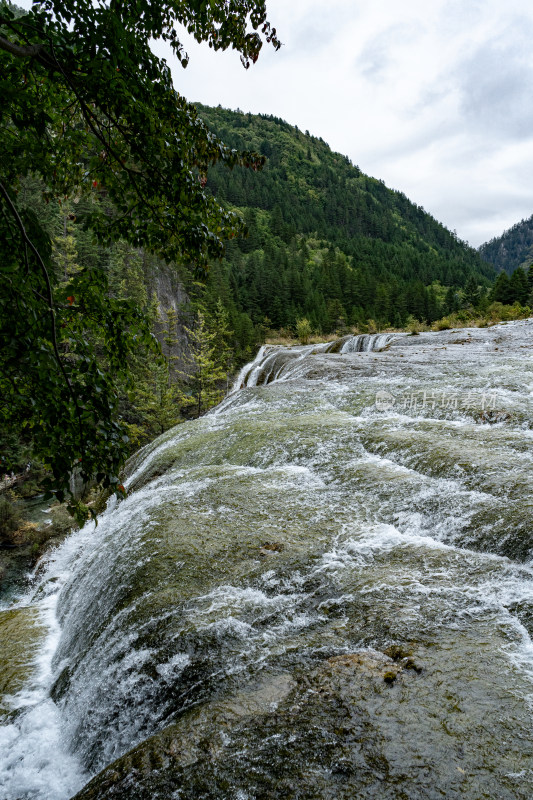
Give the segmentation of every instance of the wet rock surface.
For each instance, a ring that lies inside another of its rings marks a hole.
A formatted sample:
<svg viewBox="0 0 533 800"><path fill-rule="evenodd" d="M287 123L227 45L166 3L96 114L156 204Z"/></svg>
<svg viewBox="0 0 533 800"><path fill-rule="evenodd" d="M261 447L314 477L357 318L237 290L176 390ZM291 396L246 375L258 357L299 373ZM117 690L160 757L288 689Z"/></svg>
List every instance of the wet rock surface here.
<svg viewBox="0 0 533 800"><path fill-rule="evenodd" d="M491 669L474 687L451 684L449 675L434 658L433 648L419 648L414 656L392 658L373 649L329 657L313 670L272 676L260 686L189 712L178 722L154 736L104 770L77 795L75 800L191 798L271 798L276 800L287 797L314 800L341 798L402 798L431 800L442 797L529 799L533 786L530 769L533 750L522 745L531 737L526 727L518 729L506 722L496 708L488 708L487 699ZM499 742L499 755L493 753L486 733ZM500 700L513 703L512 694Z"/></svg>

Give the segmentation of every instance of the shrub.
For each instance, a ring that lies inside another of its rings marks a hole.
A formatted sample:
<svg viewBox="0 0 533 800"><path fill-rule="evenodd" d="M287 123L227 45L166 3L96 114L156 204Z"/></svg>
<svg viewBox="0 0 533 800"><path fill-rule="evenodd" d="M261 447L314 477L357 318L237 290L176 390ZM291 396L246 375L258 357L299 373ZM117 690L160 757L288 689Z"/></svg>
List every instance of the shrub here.
<svg viewBox="0 0 533 800"><path fill-rule="evenodd" d="M418 320L411 315L410 314L406 322L406 328L408 332L412 335L418 335L422 329L422 325L419 320Z"/></svg>
<svg viewBox="0 0 533 800"><path fill-rule="evenodd" d="M447 330L453 327L455 327L450 316L446 316L441 319L437 321L433 324L432 328L437 331Z"/></svg>
<svg viewBox="0 0 533 800"><path fill-rule="evenodd" d="M309 320L306 318L302 318L297 320L296 325L296 329L297 337L302 345L307 345L312 332L311 326Z"/></svg>

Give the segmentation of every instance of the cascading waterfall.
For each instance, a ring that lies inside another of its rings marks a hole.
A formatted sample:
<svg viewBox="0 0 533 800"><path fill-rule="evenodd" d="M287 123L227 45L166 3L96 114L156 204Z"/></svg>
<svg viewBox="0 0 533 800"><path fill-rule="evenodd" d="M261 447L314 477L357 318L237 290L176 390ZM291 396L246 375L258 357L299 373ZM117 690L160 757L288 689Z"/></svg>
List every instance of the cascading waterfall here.
<svg viewBox="0 0 533 800"><path fill-rule="evenodd" d="M312 345L297 346L289 348L278 346L262 346L253 362L244 366L237 377L232 390L233 393L246 386L251 387L268 384L281 379L293 379L303 360L319 354L337 352L341 353L370 352L381 351L402 334L361 334L359 335L348 335L337 341Z"/></svg>
<svg viewBox="0 0 533 800"><path fill-rule="evenodd" d="M397 336L393 334L363 334L351 337L344 343L340 352L343 353L381 351Z"/></svg>
<svg viewBox="0 0 533 800"><path fill-rule="evenodd" d="M440 796L529 800L533 793L531 709L533 705L533 501L531 486L533 423L532 320L488 328L397 336L348 337L340 343L294 348L266 348L241 372L234 391L216 410L170 431L138 453L128 465L128 498L111 504L100 520L67 538L16 606L0 612L0 637L14 614L34 614L36 627L28 629L28 676L3 698L0 713L0 796L9 800L65 800L80 789L79 798L243 798L291 796L295 789L306 799L358 797L419 800Z"/></svg>

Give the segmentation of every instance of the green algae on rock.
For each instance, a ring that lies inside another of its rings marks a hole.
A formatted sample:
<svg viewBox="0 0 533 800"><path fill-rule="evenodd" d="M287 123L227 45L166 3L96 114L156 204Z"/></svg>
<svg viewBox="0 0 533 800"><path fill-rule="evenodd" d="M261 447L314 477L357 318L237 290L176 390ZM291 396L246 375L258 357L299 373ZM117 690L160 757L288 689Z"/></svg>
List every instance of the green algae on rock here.
<svg viewBox="0 0 533 800"><path fill-rule="evenodd" d="M23 607L0 611L0 719L11 712L10 697L22 688L34 670L34 660L45 632L44 626L40 623L37 608Z"/></svg>

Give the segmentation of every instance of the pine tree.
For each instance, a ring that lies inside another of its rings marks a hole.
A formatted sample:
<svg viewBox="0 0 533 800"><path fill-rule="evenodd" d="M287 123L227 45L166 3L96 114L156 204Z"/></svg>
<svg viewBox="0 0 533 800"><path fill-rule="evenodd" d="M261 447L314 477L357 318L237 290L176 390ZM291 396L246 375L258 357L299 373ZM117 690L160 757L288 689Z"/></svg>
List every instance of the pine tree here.
<svg viewBox="0 0 533 800"><path fill-rule="evenodd" d="M176 347L179 343L178 332L178 315L175 308L171 307L165 310L165 318L163 332L164 353L166 357L167 371L167 384L169 387L175 382L174 377L176 367L179 357L176 353Z"/></svg>
<svg viewBox="0 0 533 800"><path fill-rule="evenodd" d="M464 300L467 305L470 305L475 307L478 303L480 298L479 288L476 280L472 274L468 279L465 286L464 291Z"/></svg>
<svg viewBox="0 0 533 800"><path fill-rule="evenodd" d="M78 262L77 242L74 233L74 221L75 217L69 205L66 204L61 207L61 215L57 221L58 233L52 238L52 257L57 270L58 277L60 284L64 285L68 283L70 279L82 269Z"/></svg>
<svg viewBox="0 0 533 800"><path fill-rule="evenodd" d="M250 208L246 208L244 215L244 220L248 234L244 237L239 239L239 244L240 248L243 253L250 253L259 248L261 244L260 234L258 229L257 216L255 209Z"/></svg>
<svg viewBox="0 0 533 800"><path fill-rule="evenodd" d="M447 290L445 298L445 310L447 314L453 313L459 309L459 304L457 294L457 292L453 286L450 286Z"/></svg>
<svg viewBox="0 0 533 800"><path fill-rule="evenodd" d="M229 326L229 316L220 298L219 297L213 310L206 318L208 327L213 336L213 345L215 350L217 361L225 375L226 381L226 392L228 389L228 375L232 371L234 364L234 354L231 342L234 333Z"/></svg>
<svg viewBox="0 0 533 800"><path fill-rule="evenodd" d="M517 302L521 305L526 305L530 293L527 276L524 270L519 267L512 273L509 284L511 298L510 303Z"/></svg>
<svg viewBox="0 0 533 800"><path fill-rule="evenodd" d="M216 345L217 334L210 329L206 319L205 311L202 309L197 312L195 320L191 327L185 327L189 339L192 374L189 379L189 387L194 398L197 417L220 401L224 394L223 384L227 379L227 372L220 360Z"/></svg>
<svg viewBox="0 0 533 800"><path fill-rule="evenodd" d="M504 304L508 304L512 302L511 298L512 294L511 295L510 281L507 273L501 272L498 276L490 294L489 299L494 302L499 302Z"/></svg>
<svg viewBox="0 0 533 800"><path fill-rule="evenodd" d="M177 314L173 308L165 312L166 322L162 321L157 298L154 292L147 314L153 332L163 336L164 353L158 358L150 357L145 354L136 354L131 365L133 385L122 403L122 413L134 449L148 442L171 427L183 421L183 413L192 402L183 389L183 382L178 379L173 352L177 339L176 332Z"/></svg>
<svg viewBox="0 0 533 800"><path fill-rule="evenodd" d="M144 309L148 302L148 297L144 278L143 259L140 251L121 239L114 245L110 253L107 271L110 292L117 298L132 300L138 308Z"/></svg>
<svg viewBox="0 0 533 800"><path fill-rule="evenodd" d="M381 326L385 326L389 322L390 300L387 286L383 284L379 284L377 288L374 306L376 318Z"/></svg>
<svg viewBox="0 0 533 800"><path fill-rule="evenodd" d="M282 211L280 205L276 204L273 209L271 213L270 224L270 231L274 237L275 236L282 238L284 233L284 223Z"/></svg>

